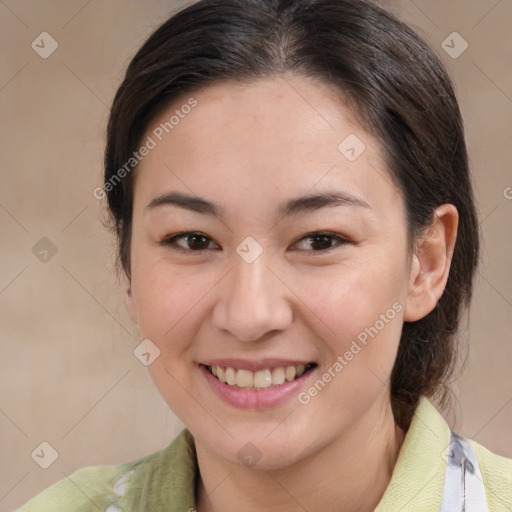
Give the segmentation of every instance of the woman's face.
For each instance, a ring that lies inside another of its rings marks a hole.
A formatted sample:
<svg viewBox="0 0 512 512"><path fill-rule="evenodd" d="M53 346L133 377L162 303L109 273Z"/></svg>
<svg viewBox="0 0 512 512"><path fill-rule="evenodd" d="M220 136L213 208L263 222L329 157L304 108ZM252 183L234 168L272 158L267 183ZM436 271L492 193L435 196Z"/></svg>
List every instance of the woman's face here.
<svg viewBox="0 0 512 512"><path fill-rule="evenodd" d="M138 167L134 193L133 229L131 244L131 291L126 302L142 336L158 347L160 354L148 368L161 394L206 451L230 461L270 468L282 467L323 448L389 408L389 381L399 341L411 279L403 198L392 184L375 140L352 120L340 97L327 85L293 76L267 78L248 86L222 82L180 99L153 121L142 142L149 148Z"/></svg>

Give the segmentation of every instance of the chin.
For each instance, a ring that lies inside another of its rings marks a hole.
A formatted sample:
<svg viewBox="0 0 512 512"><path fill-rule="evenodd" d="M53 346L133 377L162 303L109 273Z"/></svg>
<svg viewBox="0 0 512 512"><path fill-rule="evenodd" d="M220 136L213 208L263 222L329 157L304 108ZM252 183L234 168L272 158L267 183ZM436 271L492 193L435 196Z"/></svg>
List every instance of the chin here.
<svg viewBox="0 0 512 512"><path fill-rule="evenodd" d="M228 431L232 433L233 437L224 436L219 440L212 439L206 432L206 439L210 450L220 458L224 458L227 462L239 466L244 466L250 469L266 471L284 469L292 465L309 454L312 449L311 444L311 435L307 435L305 431L292 433L283 428L280 431L274 422L266 428L260 426L252 432L248 430L246 425L242 427L243 432L236 432L236 429L227 426Z"/></svg>

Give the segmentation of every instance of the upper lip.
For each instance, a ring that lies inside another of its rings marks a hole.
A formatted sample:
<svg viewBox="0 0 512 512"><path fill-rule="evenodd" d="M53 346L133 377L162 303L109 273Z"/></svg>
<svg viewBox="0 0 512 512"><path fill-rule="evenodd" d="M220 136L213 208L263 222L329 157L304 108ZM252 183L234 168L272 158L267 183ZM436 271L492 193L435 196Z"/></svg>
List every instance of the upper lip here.
<svg viewBox="0 0 512 512"><path fill-rule="evenodd" d="M200 363L206 366L210 366L231 367L237 369L243 369L253 371L253 372L266 369L271 369L280 367L297 366L301 364L306 365L314 362L311 360L286 359L276 358L267 358L254 361L236 358L216 358Z"/></svg>

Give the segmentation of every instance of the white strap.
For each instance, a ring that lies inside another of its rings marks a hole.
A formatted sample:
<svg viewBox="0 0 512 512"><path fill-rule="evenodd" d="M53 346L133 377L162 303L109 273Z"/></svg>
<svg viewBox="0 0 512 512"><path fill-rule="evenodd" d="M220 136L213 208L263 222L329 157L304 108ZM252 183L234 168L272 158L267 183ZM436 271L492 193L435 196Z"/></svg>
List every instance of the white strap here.
<svg viewBox="0 0 512 512"><path fill-rule="evenodd" d="M452 431L451 436L450 445L447 451L447 466L444 486L443 499L440 512L489 512L486 499L485 489L480 469L477 455L470 443Z"/></svg>

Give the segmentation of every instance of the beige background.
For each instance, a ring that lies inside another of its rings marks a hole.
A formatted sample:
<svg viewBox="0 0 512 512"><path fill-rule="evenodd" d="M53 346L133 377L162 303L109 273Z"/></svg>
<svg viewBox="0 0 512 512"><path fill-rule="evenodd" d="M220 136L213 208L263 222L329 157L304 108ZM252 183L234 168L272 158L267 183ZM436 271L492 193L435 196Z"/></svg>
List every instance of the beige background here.
<svg viewBox="0 0 512 512"><path fill-rule="evenodd" d="M1 233L0 300L0 338L2 345L0 363L0 511L11 511L37 492L78 468L91 464L117 463L142 457L167 445L181 427L158 394L146 369L131 353L140 340L124 309L123 290L114 276L113 241L100 222L103 205L93 197L92 190L101 183L101 165L107 109L129 60L148 34L172 12L187 2L99 0L50 1L0 0L0 81L1 143L0 227ZM467 128L467 138L474 171L484 239L483 256L468 333L470 349L466 372L456 389L460 403L458 431L499 453L512 458L512 345L511 340L512 294L511 239L512 187L511 121L512 117L512 48L510 32L511 0L460 0L442 1L402 0L383 3L417 29L432 43L455 79ZM30 454L45 440L59 452L57 461L45 471L35 463ZM48 31L60 46L48 59L42 59L30 46L42 31ZM455 30L470 44L468 50L455 60L442 49L442 42ZM58 252L44 263L31 250L42 237L50 238Z"/></svg>

